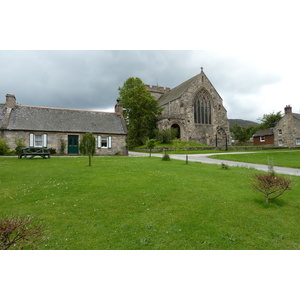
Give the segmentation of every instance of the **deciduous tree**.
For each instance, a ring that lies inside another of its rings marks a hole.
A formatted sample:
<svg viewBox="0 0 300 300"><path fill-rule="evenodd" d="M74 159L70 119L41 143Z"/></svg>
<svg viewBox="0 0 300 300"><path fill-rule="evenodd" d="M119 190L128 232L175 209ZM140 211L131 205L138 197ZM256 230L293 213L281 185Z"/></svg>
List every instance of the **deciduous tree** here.
<svg viewBox="0 0 300 300"><path fill-rule="evenodd" d="M151 158L151 153L153 148L155 147L156 141L155 139L149 139L146 144L146 146L150 151L150 156Z"/></svg>
<svg viewBox="0 0 300 300"><path fill-rule="evenodd" d="M235 124L231 129L232 134L234 139L238 140L240 142L245 142L249 139L249 135L246 130L246 129L239 125L240 124L235 123Z"/></svg>
<svg viewBox="0 0 300 300"><path fill-rule="evenodd" d="M95 153L96 149L96 140L92 133L85 133L87 134L83 134L82 139L80 143L80 150L81 154L86 155L89 157L89 166L93 165L91 163L92 158Z"/></svg>
<svg viewBox="0 0 300 300"><path fill-rule="evenodd" d="M123 87L119 87L119 95L120 95L118 99L124 108L124 116L127 122L128 134L128 138L127 140L129 148L142 145L150 138L154 137L154 132L156 125L157 118L160 114L162 110L159 106L158 102L146 89L145 85L140 78L129 77L124 83Z"/></svg>
<svg viewBox="0 0 300 300"><path fill-rule="evenodd" d="M282 117L282 113L281 112L273 113L275 112L268 114L264 114L262 118L260 118L258 119L263 122L258 126L262 129L266 129L275 127L276 123L277 125L278 121L280 121Z"/></svg>
<svg viewBox="0 0 300 300"><path fill-rule="evenodd" d="M252 184L253 189L262 193L265 197L267 203L271 200L276 198L283 194L286 190L291 190L291 179L281 176L277 175L273 172L270 172L266 174L253 174L254 180Z"/></svg>

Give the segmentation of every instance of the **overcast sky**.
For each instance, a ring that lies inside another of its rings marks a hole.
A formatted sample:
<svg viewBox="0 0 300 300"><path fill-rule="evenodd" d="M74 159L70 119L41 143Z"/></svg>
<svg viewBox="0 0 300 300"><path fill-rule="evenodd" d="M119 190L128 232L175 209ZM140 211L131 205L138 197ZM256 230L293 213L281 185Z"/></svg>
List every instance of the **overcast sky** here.
<svg viewBox="0 0 300 300"><path fill-rule="evenodd" d="M143 5L138 0L100 2L94 0L78 1L61 1L53 0L49 6L40 1L36 0L21 1L7 1L0 5L1 12L0 25L1 30L0 50L0 103L5 101L5 94L10 93L15 95L19 104L94 110L112 110L118 96L118 90L128 77L138 77L147 84L173 88L186 80L199 73L201 67L223 99L229 117L256 121L265 114L282 111L287 104L293 106L293 112L300 113L300 103L298 94L300 62L299 56L300 50L298 39L299 31L298 1L286 0L283 6L282 1L258 0L245 1L231 0L223 1L219 0L203 1L186 0L183 6L182 2L152 0L151 4Z"/></svg>
<svg viewBox="0 0 300 300"><path fill-rule="evenodd" d="M85 109L103 110L112 109L118 96L118 89L128 77L140 77L144 83L164 86L172 88L199 73L201 67L223 99L229 118L239 118L255 121L264 114L283 110L288 103L296 113L300 113L299 76L300 65L299 28L299 0L187 0L183 1L155 0L148 1L132 0L101 1L97 0L54 0L50 1L30 0L14 0L0 2L0 49L5 50L0 52L0 103L4 103L6 93L15 94L18 104ZM110 300L113 293L120 292L115 299L140 299L142 295L149 299L160 297L176 299L201 297L200 292L210 299L251 299L259 297L276 299L293 298L299 291L293 270L298 259L298 253L289 253L280 261L282 253L263 254L251 253L251 257L241 253L227 253L221 250L217 255L225 255L220 259L215 259L216 252L210 259L202 253L182 255L182 261L175 252L149 258L150 252L136 265L123 265L121 261L130 262L132 257L117 261L115 252L108 261L105 255L100 269L89 270L85 267L95 265L94 256L89 253L79 262L76 252L76 263L71 267L64 265L65 259L60 261L48 259L49 265L39 262L37 271L32 265L32 259L9 260L8 272L20 267L20 263L30 261L31 275L27 278L37 280L40 293L33 293L38 298L46 289L50 298L58 296L53 286L58 285L60 295L74 299L92 298L105 290ZM63 266L63 280L54 282L58 266ZM285 274L274 290L265 287L275 283L279 273ZM31 282L25 282L23 278L17 283L26 289L20 289L22 295ZM99 50L103 51L52 51L57 49ZM15 281L7 280L8 292L15 287ZM111 51L111 49L126 50L136 49L153 51ZM84 280L88 282L82 290L78 290ZM155 280L159 272L164 280ZM51 290L43 282L52 282ZM104 283L99 290L99 277ZM249 281L255 288L249 290ZM235 263L234 256L240 259ZM10 265L16 262L15 269ZM65 269L70 269L66 276ZM274 270L274 254L276 265ZM224 271L220 268L224 263ZM199 281L203 283L199 289Z"/></svg>
<svg viewBox="0 0 300 300"><path fill-rule="evenodd" d="M266 113L282 111L285 105L292 105L294 112L300 113L299 97L295 96L297 92L297 69L299 69L298 54L287 51L280 54L280 56L260 50L259 53L243 51L234 53L218 51L198 50L187 51L165 50L123 50L89 50L85 51L77 50L23 51L19 50L11 51L0 51L0 93L3 104L6 93L15 94L18 104L54 107L96 110L112 110L118 96L118 90L128 77L139 77L146 84L163 86L173 88L186 80L199 73L202 66L206 74L223 99L224 105L228 112L228 118L237 118L255 121ZM288 61L294 61L293 65L289 65Z"/></svg>

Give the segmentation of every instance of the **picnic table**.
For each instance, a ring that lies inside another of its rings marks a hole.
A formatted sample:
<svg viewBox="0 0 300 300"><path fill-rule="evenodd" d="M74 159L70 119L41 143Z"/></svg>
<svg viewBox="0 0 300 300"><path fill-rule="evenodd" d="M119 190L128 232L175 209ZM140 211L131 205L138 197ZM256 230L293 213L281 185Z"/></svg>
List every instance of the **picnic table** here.
<svg viewBox="0 0 300 300"><path fill-rule="evenodd" d="M30 159L34 157L35 156L40 156L45 159L48 158L50 158L50 150L47 148L40 148L34 147L31 147L27 148L21 148L18 156L21 160L22 157L27 158L28 155Z"/></svg>

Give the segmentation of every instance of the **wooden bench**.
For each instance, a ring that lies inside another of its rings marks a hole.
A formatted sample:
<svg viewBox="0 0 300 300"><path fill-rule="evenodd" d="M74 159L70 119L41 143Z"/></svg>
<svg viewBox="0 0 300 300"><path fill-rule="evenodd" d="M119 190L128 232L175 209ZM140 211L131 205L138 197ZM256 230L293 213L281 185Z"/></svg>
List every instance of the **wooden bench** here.
<svg viewBox="0 0 300 300"><path fill-rule="evenodd" d="M32 147L28 148L21 148L18 156L21 160L22 157L27 158L28 155L30 159L34 157L35 156L40 156L45 159L48 158L50 158L50 150L47 148L41 148Z"/></svg>

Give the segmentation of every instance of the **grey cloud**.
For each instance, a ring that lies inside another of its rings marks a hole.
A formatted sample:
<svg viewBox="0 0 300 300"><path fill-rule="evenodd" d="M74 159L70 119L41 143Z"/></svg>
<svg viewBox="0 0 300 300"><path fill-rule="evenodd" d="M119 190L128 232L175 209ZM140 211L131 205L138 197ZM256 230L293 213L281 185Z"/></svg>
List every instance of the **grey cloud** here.
<svg viewBox="0 0 300 300"><path fill-rule="evenodd" d="M278 82L280 78L278 75L259 70L233 57L222 56L214 52L206 51L150 51L146 50L140 51L76 51L0 51L0 96L2 100L8 92L16 95L18 103L26 105L34 105L86 109L106 109L114 106L118 93L118 87L122 85L128 77L140 77L144 83L153 85L157 84L172 88L200 72L201 66L222 97L227 108L229 118L233 118L233 114L238 108L241 118L254 117L248 112L249 101L243 103L243 99L248 99L253 95L257 95L264 86ZM238 117L234 113L234 118Z"/></svg>

